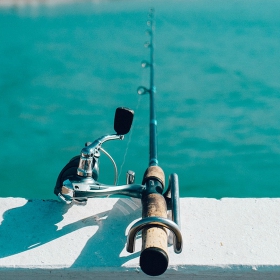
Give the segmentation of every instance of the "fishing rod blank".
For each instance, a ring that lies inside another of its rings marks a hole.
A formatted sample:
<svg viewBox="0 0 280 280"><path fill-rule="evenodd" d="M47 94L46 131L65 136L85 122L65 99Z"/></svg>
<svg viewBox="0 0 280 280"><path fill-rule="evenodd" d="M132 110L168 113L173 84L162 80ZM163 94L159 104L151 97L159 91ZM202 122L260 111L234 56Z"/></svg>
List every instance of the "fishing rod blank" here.
<svg viewBox="0 0 280 280"><path fill-rule="evenodd" d="M149 20L146 24L151 28L147 31L150 36L150 41L144 45L150 49L150 62L142 61L142 67L150 67L150 88L140 87L138 89L138 94L149 93L150 99L150 150L149 166L144 175L142 184L146 186L146 190L143 194L142 199L142 218L145 219L153 217L167 218L167 207L165 199L162 194L163 192L165 181L164 171L158 166L157 141L157 125L154 96L156 92L156 88L154 84L154 10L152 9L149 14ZM165 228L160 226L150 226L142 230L142 248L140 258L140 267L147 275L156 276L162 274L167 269L169 260L167 252L167 233Z"/></svg>
<svg viewBox="0 0 280 280"><path fill-rule="evenodd" d="M150 20L147 21L147 25L151 28L147 32L150 36L150 41L145 43L145 47L150 48L150 62L144 61L143 60L141 64L143 68L150 67L150 85L149 90L141 85L138 89L138 94L142 94L149 93L150 97L150 141L149 145L150 149L150 153L149 166L158 166L157 138L157 125L154 96L156 92L156 88L154 84L154 28L154 9L151 9L149 15Z"/></svg>

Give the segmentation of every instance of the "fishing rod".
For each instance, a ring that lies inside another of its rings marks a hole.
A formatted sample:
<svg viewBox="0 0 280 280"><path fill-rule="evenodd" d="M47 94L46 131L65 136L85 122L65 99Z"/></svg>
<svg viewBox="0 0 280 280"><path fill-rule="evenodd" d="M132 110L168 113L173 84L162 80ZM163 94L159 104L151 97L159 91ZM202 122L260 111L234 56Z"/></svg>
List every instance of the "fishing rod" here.
<svg viewBox="0 0 280 280"><path fill-rule="evenodd" d="M84 205L89 198L98 197L102 197L110 195L123 195L141 199L142 205L142 219L134 223L128 232L126 248L129 253L133 253L135 249L135 242L137 234L142 230L142 247L140 257L140 266L143 272L151 276L157 276L162 274L166 271L169 262L168 251L168 237L167 230L173 233L173 244L174 252L178 254L182 251L183 242L180 225L179 184L178 175L174 173L170 175L167 189L164 193L165 181L165 176L163 170L159 167L157 147L157 125L154 96L156 92L156 88L154 84L154 11L152 8L149 13L149 19L146 24L149 26L148 33L151 40L144 45L150 49L150 61L142 61L142 67L150 69L150 84L149 88L141 86L137 89L138 94L149 94L150 98L150 128L149 165L144 174L143 179L141 184L134 184L135 177L133 171L128 171L126 177L126 184L121 186L103 184L98 181L99 171L99 163L100 151L107 155L113 163L115 168L115 185L117 180L117 168L113 158L101 147L105 142L113 140L123 140L125 135L130 131L134 116L134 111L125 107L120 107L116 109L114 122L114 129L116 133L103 136L92 142L87 142L81 151L79 156L72 158L61 171L57 179L54 192L63 203L70 204L74 203ZM171 219L168 218L168 211L171 211Z"/></svg>
<svg viewBox="0 0 280 280"><path fill-rule="evenodd" d="M149 48L150 52L150 62L142 61L142 68L150 68L150 87L148 88L141 86L137 89L139 95L149 94L150 100L150 116L149 131L150 135L149 158L149 166L145 172L142 184L146 184L146 189L142 197L142 218L145 219L151 217L150 219L157 220L161 218L167 219L167 205L165 197L162 195L165 184L165 176L163 170L159 167L157 143L157 123L155 105L155 100L156 88L154 82L154 70L155 66L154 59L154 34L155 28L154 11L152 8L149 13L149 20L146 22L149 28L147 32L150 37L150 41L145 44L145 47ZM167 269L169 260L167 246L167 237L166 229L162 227L152 227L142 230L142 249L140 257L140 266L143 271L149 275L160 275Z"/></svg>

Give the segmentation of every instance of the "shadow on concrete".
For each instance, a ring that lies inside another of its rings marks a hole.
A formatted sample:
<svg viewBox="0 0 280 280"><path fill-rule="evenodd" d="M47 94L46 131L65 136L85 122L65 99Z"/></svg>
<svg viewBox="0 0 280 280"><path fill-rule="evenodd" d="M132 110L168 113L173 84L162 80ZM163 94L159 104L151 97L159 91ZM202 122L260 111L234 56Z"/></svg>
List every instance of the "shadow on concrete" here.
<svg viewBox="0 0 280 280"><path fill-rule="evenodd" d="M120 258L120 254L124 247L126 242L125 230L128 225L136 219L141 217L141 208L140 201L126 198L127 199L118 199L111 211L102 212L67 225L60 229L55 225L63 220L63 215L66 214L70 206L61 203L56 201L29 200L25 205L7 210L3 215L3 220L0 226L0 258L11 256L34 248L42 245L83 227L95 225L99 226L97 232L88 241L80 254L72 266L73 267L95 267L112 265L119 266L137 256L134 254Z"/></svg>
<svg viewBox="0 0 280 280"><path fill-rule="evenodd" d="M139 199L138 201L131 199L119 199L108 214L106 220L103 220L94 236L89 239L86 244L81 253L71 267L75 268L106 267L119 267L123 264L131 259L140 256L139 252L123 257L119 257L124 248L126 243L126 237L125 233L126 227L136 219L141 218L141 205Z"/></svg>

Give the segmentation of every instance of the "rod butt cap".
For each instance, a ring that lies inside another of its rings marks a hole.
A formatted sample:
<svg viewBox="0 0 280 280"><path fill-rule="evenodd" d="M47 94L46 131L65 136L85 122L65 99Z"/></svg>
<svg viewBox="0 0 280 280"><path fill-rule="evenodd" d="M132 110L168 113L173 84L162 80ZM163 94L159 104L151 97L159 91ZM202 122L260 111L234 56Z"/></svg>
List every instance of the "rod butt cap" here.
<svg viewBox="0 0 280 280"><path fill-rule="evenodd" d="M169 259L167 253L163 250L159 248L154 247L150 247L142 251L141 255L140 256L140 266L143 272L151 276L158 276L164 273L166 270L168 266Z"/></svg>

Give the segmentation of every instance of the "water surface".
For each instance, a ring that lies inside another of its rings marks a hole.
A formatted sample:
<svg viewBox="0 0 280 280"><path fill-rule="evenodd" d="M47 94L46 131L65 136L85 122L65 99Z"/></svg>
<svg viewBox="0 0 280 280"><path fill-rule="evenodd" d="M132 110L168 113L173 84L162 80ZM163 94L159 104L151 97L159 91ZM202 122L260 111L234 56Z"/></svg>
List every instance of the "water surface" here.
<svg viewBox="0 0 280 280"><path fill-rule="evenodd" d="M156 71L159 162L167 177L174 172L179 175L181 196L216 197L278 197L280 177L280 118L279 114L280 100L279 64L280 60L280 2L271 0L265 2L256 0L246 1L196 1L112 1L86 2L82 4L44 5L0 8L0 90L1 94L0 111L0 172L2 184L1 196L18 196L32 198L53 198L53 189L58 173L70 158L78 154L86 141L91 141L104 134L112 133L115 108L123 105L136 110L132 132L123 140L107 143L104 147L114 158L121 171L119 183L125 183L125 171L132 168L136 173L136 181L140 184L144 170L148 165L148 96L138 96L136 90L139 85L148 86L148 72L140 68L140 62L148 57L148 51L142 45L149 37L145 34L147 13L152 3L156 10ZM106 156L102 156L100 182L113 183L113 168Z"/></svg>

